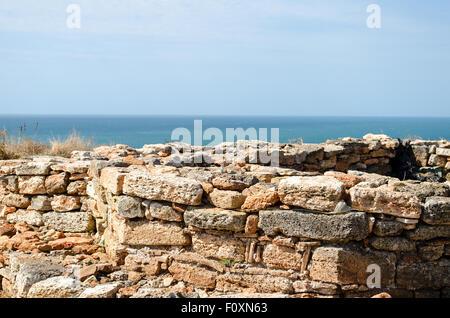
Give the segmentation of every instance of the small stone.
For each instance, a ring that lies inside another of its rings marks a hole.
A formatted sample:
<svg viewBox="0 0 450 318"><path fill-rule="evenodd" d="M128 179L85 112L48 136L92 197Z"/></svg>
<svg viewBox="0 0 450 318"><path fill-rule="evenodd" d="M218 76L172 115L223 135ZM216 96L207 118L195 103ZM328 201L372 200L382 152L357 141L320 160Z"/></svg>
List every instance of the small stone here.
<svg viewBox="0 0 450 318"><path fill-rule="evenodd" d="M19 193L22 194L44 194L46 193L46 189L44 185L44 183L45 177L41 176L21 176L18 181L19 183Z"/></svg>
<svg viewBox="0 0 450 318"><path fill-rule="evenodd" d="M55 240L49 242L49 244L53 250L71 249L72 247L83 245L90 244L94 241L90 238L86 237L67 237Z"/></svg>
<svg viewBox="0 0 450 318"><path fill-rule="evenodd" d="M296 293L300 293L311 292L317 293L321 295L334 295L338 293L338 286L334 284L326 283L315 281L295 281L293 284L294 289Z"/></svg>
<svg viewBox="0 0 450 318"><path fill-rule="evenodd" d="M114 298L117 292L121 286L119 283L108 283L104 284L100 284L92 288L88 288L82 292L79 298Z"/></svg>
<svg viewBox="0 0 450 318"><path fill-rule="evenodd" d="M361 240L367 237L369 233L369 219L365 213L357 212L353 212L333 215L310 212L302 211L268 210L259 212L259 226L266 234L271 235L281 233L287 236L316 239L331 241Z"/></svg>
<svg viewBox="0 0 450 318"><path fill-rule="evenodd" d="M167 287L171 286L174 281L174 278L172 277L168 277L164 278L163 282L163 286L166 287Z"/></svg>
<svg viewBox="0 0 450 318"><path fill-rule="evenodd" d="M200 288L206 288L211 289L215 288L216 282L217 272L209 270L196 266L181 263L177 262L173 262L171 266L169 267L169 271L172 275L175 280L182 281L193 285Z"/></svg>
<svg viewBox="0 0 450 318"><path fill-rule="evenodd" d="M66 192L66 188L69 181L69 175L66 173L60 173L60 174L48 176L45 180L45 184L46 192L49 194L62 194Z"/></svg>
<svg viewBox="0 0 450 318"><path fill-rule="evenodd" d="M450 236L450 226L444 225L426 226L428 225L419 225L415 230L411 231L407 231L406 234L407 237L412 240L429 240L441 237L442 238L449 238Z"/></svg>
<svg viewBox="0 0 450 318"><path fill-rule="evenodd" d="M421 258L426 261L435 261L439 259L439 258L443 256L445 250L445 246L443 245L438 245L436 246L423 246L418 248L418 253Z"/></svg>
<svg viewBox="0 0 450 318"><path fill-rule="evenodd" d="M432 167L436 166L445 167L446 163L447 163L447 159L445 157L435 154L431 154L428 161L428 166L432 166Z"/></svg>
<svg viewBox="0 0 450 318"><path fill-rule="evenodd" d="M30 225L35 226L40 226L44 224L42 215L40 212L32 210L17 210L16 212L8 214L7 217L7 221L10 223L16 223L25 222Z"/></svg>
<svg viewBox="0 0 450 318"><path fill-rule="evenodd" d="M23 195L13 193L9 193L9 194L2 196L0 196L0 202L4 205L10 207L23 208L27 208L31 203L31 202L30 198Z"/></svg>
<svg viewBox="0 0 450 318"><path fill-rule="evenodd" d="M340 201L336 206L334 210L334 212L347 212L352 210L352 208L347 205L345 201Z"/></svg>
<svg viewBox="0 0 450 318"><path fill-rule="evenodd" d="M52 209L55 211L60 212L66 212L75 210L80 209L81 205L81 202L80 197L76 196L72 196L58 195L59 196L54 196L51 202Z"/></svg>
<svg viewBox="0 0 450 318"><path fill-rule="evenodd" d="M249 215L247 218L245 228L245 233L248 234L255 234L258 230L259 215Z"/></svg>
<svg viewBox="0 0 450 318"><path fill-rule="evenodd" d="M373 233L378 236L384 237L385 236L396 236L400 234L403 230L403 226L402 223L394 221L386 220L376 220L373 230Z"/></svg>
<svg viewBox="0 0 450 318"><path fill-rule="evenodd" d="M210 234L204 233L195 233L192 237L192 244L194 251L201 255L205 257L209 257L223 259L227 259L236 261L240 262L244 261L244 257L246 246L242 241L232 237L233 236L218 236Z"/></svg>
<svg viewBox="0 0 450 318"><path fill-rule="evenodd" d="M37 196L33 196L31 200L31 208L38 211L48 211L52 210L51 202L52 198L48 196L44 195L39 195Z"/></svg>
<svg viewBox="0 0 450 318"><path fill-rule="evenodd" d="M163 223L156 221L151 221L144 219L143 220L139 219L134 220L126 219L120 219L113 216L112 221L113 227L116 233L119 243L136 246L182 246L190 244L190 237L185 234L182 227L173 223Z"/></svg>
<svg viewBox="0 0 450 318"><path fill-rule="evenodd" d="M55 276L42 281L38 282L31 286L27 296L29 298L68 298L77 297L83 290L78 281L72 278L63 276Z"/></svg>
<svg viewBox="0 0 450 318"><path fill-rule="evenodd" d="M415 243L401 237L373 237L370 242L373 247L379 250L391 251L398 252L409 252L415 250Z"/></svg>
<svg viewBox="0 0 450 318"><path fill-rule="evenodd" d="M209 229L226 230L238 232L245 229L246 216L247 217L246 213L241 212L229 211L221 209L215 208L193 208L188 209L184 214L184 220L186 224L192 226L204 229Z"/></svg>
<svg viewBox="0 0 450 318"><path fill-rule="evenodd" d="M302 254L298 253L294 248L290 248L285 246L280 246L273 244L269 244L264 247L263 256L263 262L270 268L291 269L300 271L302 268L303 259Z"/></svg>
<svg viewBox="0 0 450 318"><path fill-rule="evenodd" d="M215 188L222 190L242 191L257 182L257 180L255 177L236 174L228 174L216 177L212 180L212 184L213 184Z"/></svg>
<svg viewBox="0 0 450 318"><path fill-rule="evenodd" d="M118 195L122 194L123 190L123 186L124 180L127 170L123 168L117 167L105 167L101 172L100 181L100 185L112 194L114 195Z"/></svg>
<svg viewBox="0 0 450 318"><path fill-rule="evenodd" d="M450 224L450 197L430 197L429 199L428 197L424 206L424 211L422 217L423 221L429 224Z"/></svg>
<svg viewBox="0 0 450 318"><path fill-rule="evenodd" d="M92 216L89 212L69 212L65 213L57 212L47 212L49 213L44 213L42 217L45 225L49 227L58 231L67 232L87 232L93 230L95 227L95 223Z"/></svg>
<svg viewBox="0 0 450 318"><path fill-rule="evenodd" d="M209 199L212 204L217 207L225 209L235 209L239 208L243 204L245 200L245 196L243 196L240 192L227 190L222 190L214 189L209 195Z"/></svg>
<svg viewBox="0 0 450 318"><path fill-rule="evenodd" d="M68 186L67 187L67 193L70 195L76 195L85 196L87 195L86 191L87 187L87 182L83 180L80 180L76 181L70 182Z"/></svg>
<svg viewBox="0 0 450 318"><path fill-rule="evenodd" d="M137 198L124 195L119 195L121 196L114 197L112 207L115 212L120 216L124 218L130 218L128 219L144 217L144 211L142 208L142 199Z"/></svg>
<svg viewBox="0 0 450 318"><path fill-rule="evenodd" d="M315 177L290 177L280 181L278 192L280 199L284 204L296 206L315 211L334 211L337 205L343 198L345 188L343 183L333 177L321 176Z"/></svg>
<svg viewBox="0 0 450 318"><path fill-rule="evenodd" d="M3 235L10 237L13 236L16 232L16 230L13 224L4 224L0 226L0 236L4 236Z"/></svg>
<svg viewBox="0 0 450 318"><path fill-rule="evenodd" d="M375 251L365 251L361 249L348 246L334 247L327 247L323 246L315 249L311 259L310 272L310 277L314 280L330 283L341 284L357 284L366 285L368 276L371 274L367 272L368 265L377 264L381 269L381 285L385 286L393 284L395 279L395 272L396 258L395 253Z"/></svg>
<svg viewBox="0 0 450 318"><path fill-rule="evenodd" d="M169 221L179 222L183 221L183 214L175 210L170 204L153 201L153 202L150 203L149 207L146 212L146 217L149 218L157 218L162 220Z"/></svg>

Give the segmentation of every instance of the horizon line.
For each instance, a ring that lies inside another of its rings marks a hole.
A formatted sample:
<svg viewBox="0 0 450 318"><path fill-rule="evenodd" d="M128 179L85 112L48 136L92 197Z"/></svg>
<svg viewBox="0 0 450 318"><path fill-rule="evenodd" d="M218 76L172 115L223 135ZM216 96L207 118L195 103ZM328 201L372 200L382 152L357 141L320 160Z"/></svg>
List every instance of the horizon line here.
<svg viewBox="0 0 450 318"><path fill-rule="evenodd" d="M145 113L139 114L4 114L0 113L0 116L22 116L55 117L61 116L68 117L133 117L137 116L142 117L142 116L149 117L215 117L322 117L341 118L345 117L358 118L450 118L450 115L439 116L409 115L318 115L276 114L251 114L253 115L247 114L143 114Z"/></svg>

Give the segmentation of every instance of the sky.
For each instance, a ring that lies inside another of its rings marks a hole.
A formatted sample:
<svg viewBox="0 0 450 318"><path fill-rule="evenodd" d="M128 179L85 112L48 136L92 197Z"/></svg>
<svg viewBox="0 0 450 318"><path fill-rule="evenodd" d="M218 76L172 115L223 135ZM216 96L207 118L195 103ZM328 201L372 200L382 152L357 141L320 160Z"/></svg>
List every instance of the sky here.
<svg viewBox="0 0 450 318"><path fill-rule="evenodd" d="M211 0L0 0L0 114L15 114L202 115L373 116L450 116L450 0L419 0ZM379 4L381 28L368 28L366 22L369 15L366 8L371 4ZM66 21L71 14L65 11L70 4L78 4L80 9L80 28L69 28Z"/></svg>

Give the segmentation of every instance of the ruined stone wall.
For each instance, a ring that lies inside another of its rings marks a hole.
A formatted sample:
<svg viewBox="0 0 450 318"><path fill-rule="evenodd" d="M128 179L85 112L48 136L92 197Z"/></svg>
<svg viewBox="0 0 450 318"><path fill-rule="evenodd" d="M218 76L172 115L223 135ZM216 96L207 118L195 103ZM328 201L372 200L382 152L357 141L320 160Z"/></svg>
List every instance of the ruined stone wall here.
<svg viewBox="0 0 450 318"><path fill-rule="evenodd" d="M110 297L164 297L168 292L181 291L189 296L212 297L225 295L294 297L366 297L385 291L396 297L448 297L450 290L450 182L431 182L402 179L366 171L392 172L391 162L403 142L371 135L364 140L344 139L320 145L282 145L281 167L265 166L247 162L252 158L252 149L247 150L244 162L223 163L218 156L208 165L174 160L176 145L149 145L137 150L123 145L97 148L94 152L75 152L72 159L38 157L27 160L4 161L0 165L0 206L3 216L0 226L0 275L4 291L14 296L43 297L50 286L66 286L51 289L60 297L75 297L101 294ZM78 258L91 261L82 264L82 286L68 288L61 267L76 263ZM448 142L437 142L435 154L448 162ZM367 280L374 270L380 273L380 288L369 289ZM202 155L216 157L217 149L202 148ZM35 274L28 263L40 265L46 272ZM429 154L424 164L435 165ZM47 257L47 264L42 267L42 257ZM181 156L195 156L184 151Z"/></svg>

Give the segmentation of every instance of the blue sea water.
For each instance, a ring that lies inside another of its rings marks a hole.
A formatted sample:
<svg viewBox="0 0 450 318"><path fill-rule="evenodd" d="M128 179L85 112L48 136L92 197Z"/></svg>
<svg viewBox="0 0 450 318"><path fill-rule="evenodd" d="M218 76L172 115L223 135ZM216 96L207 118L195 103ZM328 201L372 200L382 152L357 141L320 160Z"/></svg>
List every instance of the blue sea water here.
<svg viewBox="0 0 450 318"><path fill-rule="evenodd" d="M74 116L0 115L0 129L7 129L10 136L17 136L20 126L24 127L22 135L30 137L46 142L53 138L63 138L69 135L74 129L84 137L89 138L96 144L115 144L120 143L129 145L133 147L140 147L145 144L170 142L172 130L179 127L183 127L193 132L194 120L202 120L203 130L212 127L218 128L225 134L225 128L267 128L270 133L270 128L279 128L279 136L280 142L287 142L299 138L308 143L320 143L330 139L335 139L348 136L360 138L367 133L383 133L395 138L418 137L425 139L450 139L450 118L375 117L285 117L269 116L265 117L227 116ZM210 142L206 140L204 144Z"/></svg>

